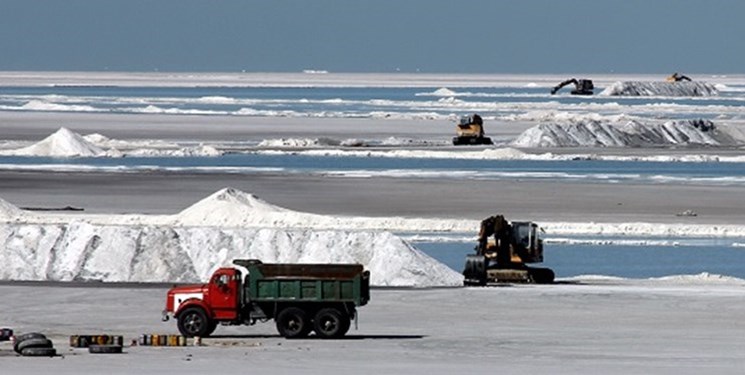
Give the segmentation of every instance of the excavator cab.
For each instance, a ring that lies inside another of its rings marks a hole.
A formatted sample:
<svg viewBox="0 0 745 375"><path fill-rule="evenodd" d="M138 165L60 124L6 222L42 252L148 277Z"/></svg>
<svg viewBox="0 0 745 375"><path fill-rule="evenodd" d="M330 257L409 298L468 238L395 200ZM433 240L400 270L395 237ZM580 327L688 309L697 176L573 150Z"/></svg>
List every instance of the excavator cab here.
<svg viewBox="0 0 745 375"><path fill-rule="evenodd" d="M514 262L517 258L521 263L538 263L543 262L543 244L540 235L540 229L537 224L530 222L512 222L513 231L512 229L514 248L511 258Z"/></svg>
<svg viewBox="0 0 745 375"><path fill-rule="evenodd" d="M476 254L467 255L464 271L464 286L482 286L488 283L505 282L538 283L552 283L554 279L554 272L548 268L528 267L527 263L538 263L543 262L543 242L540 235L541 230L537 224L532 222L508 222L501 214L484 219L481 224Z"/></svg>
<svg viewBox="0 0 745 375"><path fill-rule="evenodd" d="M464 116L460 118L456 126L456 137L453 138L453 144L457 145L472 144L470 145L481 144L492 144L491 138L484 136L483 118L477 114L471 114L473 115Z"/></svg>

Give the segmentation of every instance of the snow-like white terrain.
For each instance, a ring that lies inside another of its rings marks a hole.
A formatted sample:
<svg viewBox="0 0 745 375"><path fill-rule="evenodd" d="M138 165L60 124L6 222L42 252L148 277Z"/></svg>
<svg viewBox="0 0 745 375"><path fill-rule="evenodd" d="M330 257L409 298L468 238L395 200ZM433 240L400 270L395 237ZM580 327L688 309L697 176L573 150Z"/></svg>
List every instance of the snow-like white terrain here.
<svg viewBox="0 0 745 375"><path fill-rule="evenodd" d="M599 95L612 96L710 96L714 96L718 95L718 91L714 84L703 82L679 81L681 82L651 82L629 81L620 81L614 83L603 90Z"/></svg>
<svg viewBox="0 0 745 375"><path fill-rule="evenodd" d="M0 151L0 155L27 156L71 157L93 157L105 155L105 151L87 140L80 135L64 127L62 127L54 133L42 140L29 146L13 150L6 150Z"/></svg>
<svg viewBox="0 0 745 375"><path fill-rule="evenodd" d="M526 130L510 144L517 147L654 147L687 145L708 146L735 146L745 144L745 136L735 129L730 127L716 125L712 122L707 120L685 120L667 121L663 123L645 123L633 120L626 122L607 122L595 120L577 121L558 123L541 124Z"/></svg>
<svg viewBox="0 0 745 375"><path fill-rule="evenodd" d="M44 225L20 224L0 225L0 238L2 242L0 280L97 280L111 282L194 282L206 280L217 267L230 265L233 259L258 259L270 263L361 263L371 272L371 284L379 286L446 286L461 285L462 276L416 249L389 232L295 230L266 228L228 229L217 227L180 227L102 226L73 221L66 225Z"/></svg>
<svg viewBox="0 0 745 375"><path fill-rule="evenodd" d="M131 142L111 139L99 133L95 133L83 136L64 127L61 128L41 141L25 147L0 150L0 156L66 157L121 157L128 156L151 157L174 157L197 156L210 157L219 156L224 153L213 146L203 144L185 147L156 140Z"/></svg>
<svg viewBox="0 0 745 375"><path fill-rule="evenodd" d="M104 215L90 217L88 221L64 215L41 215L23 212L6 202L0 200L0 218L10 223L0 226L0 240L3 250L0 254L0 262L6 265L0 272L0 280L85 280L122 281L204 281L217 267L227 265L235 258L253 258L268 262L309 263L361 263L371 272L371 284L386 286L432 286L459 285L463 279L460 275L411 246L398 237L386 231L363 231L336 229L343 218L330 218L328 224L336 222L337 226L327 225L325 229L292 229L304 227L297 220L323 220L323 216L298 213L271 205L253 196L231 189L223 189L188 208L174 217L138 217L130 215L117 218ZM293 225L277 228L282 216L289 217ZM240 218L258 218L249 229Z"/></svg>

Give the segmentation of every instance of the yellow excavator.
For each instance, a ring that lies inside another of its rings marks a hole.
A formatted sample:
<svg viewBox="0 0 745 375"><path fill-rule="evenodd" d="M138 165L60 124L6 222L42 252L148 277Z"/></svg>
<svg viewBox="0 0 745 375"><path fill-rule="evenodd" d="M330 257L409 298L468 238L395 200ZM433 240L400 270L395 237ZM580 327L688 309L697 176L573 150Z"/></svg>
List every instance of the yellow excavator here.
<svg viewBox="0 0 745 375"><path fill-rule="evenodd" d="M453 138L453 145L484 145L493 144L492 140L484 135L483 119L477 114L470 115L461 117L456 127L456 137Z"/></svg>
<svg viewBox="0 0 745 375"><path fill-rule="evenodd" d="M543 242L540 236L541 230L538 225L532 222L508 222L501 214L485 218L481 223L477 246L475 250L477 254L467 255L463 273L465 286L484 286L490 283L527 283L548 284L554 282L555 274L550 268L530 267L526 264L543 262Z"/></svg>
<svg viewBox="0 0 745 375"><path fill-rule="evenodd" d="M676 72L666 78L666 81L671 82L691 81L692 81L692 79L684 75L683 75Z"/></svg>

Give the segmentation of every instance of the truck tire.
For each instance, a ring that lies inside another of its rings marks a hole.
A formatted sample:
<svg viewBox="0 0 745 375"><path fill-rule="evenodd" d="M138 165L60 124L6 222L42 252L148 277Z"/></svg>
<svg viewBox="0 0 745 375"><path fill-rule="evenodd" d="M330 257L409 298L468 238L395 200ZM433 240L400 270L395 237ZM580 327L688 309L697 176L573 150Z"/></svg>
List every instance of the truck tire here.
<svg viewBox="0 0 745 375"><path fill-rule="evenodd" d="M218 325L218 322L213 320L210 320L210 323L207 331L205 337L207 337L213 334L215 331Z"/></svg>
<svg viewBox="0 0 745 375"><path fill-rule="evenodd" d="M348 315L342 313L335 308L325 308L318 311L314 318L314 330L319 337L324 338L338 338L343 336L348 331L350 324L350 320Z"/></svg>
<svg viewBox="0 0 745 375"><path fill-rule="evenodd" d="M276 326L280 335L286 338L300 338L305 337L310 333L311 327L304 310L296 307L287 307L279 313L276 319Z"/></svg>
<svg viewBox="0 0 745 375"><path fill-rule="evenodd" d="M213 324L203 309L198 307L192 307L186 309L179 314L177 324L179 331L183 336L192 337L207 337L211 334L210 329L211 325Z"/></svg>
<svg viewBox="0 0 745 375"><path fill-rule="evenodd" d="M33 356L38 357L45 356L52 357L56 355L56 349L49 347L29 347L23 349L20 354L23 356Z"/></svg>

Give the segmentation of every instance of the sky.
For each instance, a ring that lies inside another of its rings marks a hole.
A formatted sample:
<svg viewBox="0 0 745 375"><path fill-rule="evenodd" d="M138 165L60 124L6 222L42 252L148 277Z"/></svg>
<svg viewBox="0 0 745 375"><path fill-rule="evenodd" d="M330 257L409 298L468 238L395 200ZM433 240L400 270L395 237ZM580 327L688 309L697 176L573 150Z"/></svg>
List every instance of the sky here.
<svg viewBox="0 0 745 375"><path fill-rule="evenodd" d="M745 69L745 1L737 0L383 0L367 1L355 0L0 0L0 71L60 71L297 72L308 69L341 72L507 73L740 73Z"/></svg>

